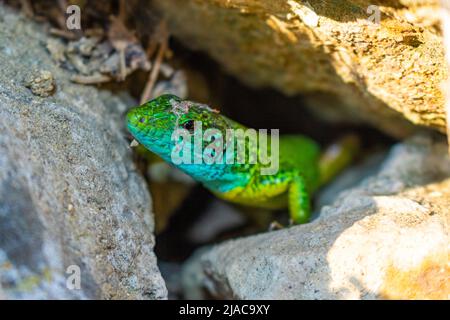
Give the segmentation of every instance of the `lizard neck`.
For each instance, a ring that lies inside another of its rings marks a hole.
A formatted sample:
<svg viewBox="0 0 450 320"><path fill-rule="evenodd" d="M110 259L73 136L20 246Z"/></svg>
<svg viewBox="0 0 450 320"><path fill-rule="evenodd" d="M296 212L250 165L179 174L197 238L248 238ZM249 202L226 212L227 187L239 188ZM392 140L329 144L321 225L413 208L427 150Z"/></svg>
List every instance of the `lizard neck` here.
<svg viewBox="0 0 450 320"><path fill-rule="evenodd" d="M241 165L235 164L201 164L182 164L175 166L190 176L195 180L203 184L204 186L212 191L221 193L229 191L239 186L245 186L250 179L253 173L253 168L248 168L245 170L241 170Z"/></svg>

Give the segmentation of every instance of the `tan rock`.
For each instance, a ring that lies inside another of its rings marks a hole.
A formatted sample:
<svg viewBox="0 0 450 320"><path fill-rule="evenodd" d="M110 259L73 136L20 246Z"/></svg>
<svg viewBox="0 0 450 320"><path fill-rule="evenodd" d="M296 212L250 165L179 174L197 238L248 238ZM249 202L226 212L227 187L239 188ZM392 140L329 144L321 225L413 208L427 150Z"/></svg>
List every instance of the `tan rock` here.
<svg viewBox="0 0 450 320"><path fill-rule="evenodd" d="M323 116L334 120L365 121L395 136L403 136L412 131L411 123L427 126L445 132L444 98L439 86L447 76L442 43L438 22L438 1L379 1L374 2L362 0L320 1L222 0L198 0L194 1L174 0L155 1L154 5L167 17L172 33L189 47L206 51L232 74L254 87L273 87L289 95L308 94L310 107ZM378 8L380 13L380 23L376 23Z"/></svg>

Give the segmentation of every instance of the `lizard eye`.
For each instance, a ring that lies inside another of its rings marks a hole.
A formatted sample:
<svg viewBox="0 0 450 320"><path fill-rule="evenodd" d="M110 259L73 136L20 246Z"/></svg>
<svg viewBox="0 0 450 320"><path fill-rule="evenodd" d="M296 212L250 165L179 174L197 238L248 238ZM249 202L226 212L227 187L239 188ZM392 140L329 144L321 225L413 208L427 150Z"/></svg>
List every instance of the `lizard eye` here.
<svg viewBox="0 0 450 320"><path fill-rule="evenodd" d="M146 119L143 117L142 116L139 120L140 123L144 123Z"/></svg>
<svg viewBox="0 0 450 320"><path fill-rule="evenodd" d="M193 120L189 120L187 121L183 124L183 128L190 131L193 129L194 129L194 122Z"/></svg>

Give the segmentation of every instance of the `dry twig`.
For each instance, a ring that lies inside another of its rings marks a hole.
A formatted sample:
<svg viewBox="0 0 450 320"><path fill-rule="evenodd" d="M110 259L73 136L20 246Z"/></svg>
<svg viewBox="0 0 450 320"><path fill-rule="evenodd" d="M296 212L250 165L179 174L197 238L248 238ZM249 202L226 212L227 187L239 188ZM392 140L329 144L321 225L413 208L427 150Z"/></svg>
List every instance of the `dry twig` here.
<svg viewBox="0 0 450 320"><path fill-rule="evenodd" d="M97 74L95 75L87 76L79 75L75 75L70 78L74 82L81 84L89 85L94 84L105 83L111 81L110 77L106 75Z"/></svg>
<svg viewBox="0 0 450 320"><path fill-rule="evenodd" d="M54 28L50 28L49 32L50 32L51 35L53 35L64 38L68 40L74 40L78 39L78 36L74 33L71 31L62 29Z"/></svg>
<svg viewBox="0 0 450 320"><path fill-rule="evenodd" d="M111 22L110 26L108 30L108 36L114 48L119 52L120 56L120 80L124 80L127 74L126 70L125 51L128 45L135 43L139 43L133 32L129 31L126 27L123 20L119 17L110 16Z"/></svg>
<svg viewBox="0 0 450 320"><path fill-rule="evenodd" d="M26 16L30 18L34 17L34 11L32 6L29 0L20 0L21 6L22 9Z"/></svg>
<svg viewBox="0 0 450 320"><path fill-rule="evenodd" d="M143 92L141 96L141 101L140 99L141 104L149 100L152 96L152 92L155 85L164 56L168 47L168 37L169 39L167 28L165 21L162 21L158 29L159 47L158 52L147 82Z"/></svg>

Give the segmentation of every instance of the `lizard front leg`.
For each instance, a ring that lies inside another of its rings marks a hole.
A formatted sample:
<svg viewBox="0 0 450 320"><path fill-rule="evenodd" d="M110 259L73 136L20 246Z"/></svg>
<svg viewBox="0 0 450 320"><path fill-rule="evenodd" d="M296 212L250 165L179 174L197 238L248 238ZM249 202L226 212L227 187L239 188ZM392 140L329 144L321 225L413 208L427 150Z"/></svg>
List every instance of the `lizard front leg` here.
<svg viewBox="0 0 450 320"><path fill-rule="evenodd" d="M290 213L290 216L294 224L299 224L306 223L309 221L311 210L310 200L310 196L308 190L305 179L299 174L296 174L293 178L288 190L288 205Z"/></svg>

